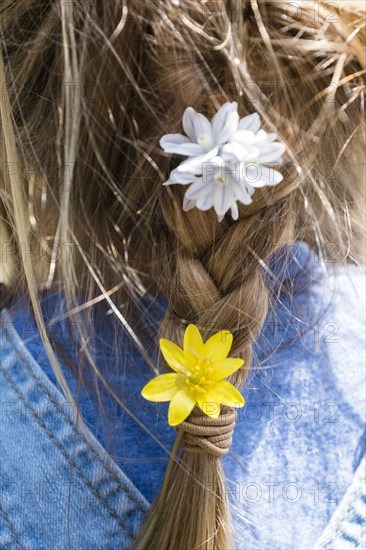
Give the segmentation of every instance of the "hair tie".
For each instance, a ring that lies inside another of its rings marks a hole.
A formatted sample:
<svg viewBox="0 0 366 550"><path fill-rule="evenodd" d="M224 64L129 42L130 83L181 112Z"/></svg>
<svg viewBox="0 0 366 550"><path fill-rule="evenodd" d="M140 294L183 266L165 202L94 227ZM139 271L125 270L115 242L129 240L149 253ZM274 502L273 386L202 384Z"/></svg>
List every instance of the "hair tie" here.
<svg viewBox="0 0 366 550"><path fill-rule="evenodd" d="M192 107L188 107L183 114L182 123L185 134L166 134L159 141L160 145L166 153L171 153L188 157L171 172L169 179L162 185L170 185L174 184L189 185L184 197L183 210L187 211L194 207L204 211L214 207L220 223L229 209L234 220L239 218L237 200L245 205L251 204L255 189L267 186L275 186L283 180L282 174L269 165L282 164L282 156L287 148L285 144L277 141L277 132L268 133L261 129L261 120L258 112L239 119L237 102L226 102L213 117L211 122L203 115L196 112Z"/></svg>
<svg viewBox="0 0 366 550"><path fill-rule="evenodd" d="M158 402L170 401L168 412L168 423L173 426L182 425L197 405L206 416L207 420L206 424L199 420L197 425L203 428L210 428L210 432L206 431L201 435L216 438L224 434L217 432L219 426L224 426L219 419L222 405L229 407L242 407L245 401L240 392L229 382L225 379L240 369L244 363L242 359L228 357L233 341L233 336L230 331L223 330L214 334L204 344L199 329L193 324L189 324L184 332L183 350L173 342L163 338L160 339L160 348L164 358L174 372L159 375L145 385L141 392L142 396L148 400ZM208 443L215 444L216 440L207 439ZM185 425L185 431L192 430L189 426ZM195 432L189 435L199 435L194 427ZM232 417L226 416L231 421Z"/></svg>
<svg viewBox="0 0 366 550"><path fill-rule="evenodd" d="M195 416L191 416L188 421L184 421L180 426L185 433L182 445L186 452L198 454L207 453L217 457L225 456L229 451L232 441L232 435L235 427L237 414L235 410L231 410L217 418L211 418L203 415Z"/></svg>

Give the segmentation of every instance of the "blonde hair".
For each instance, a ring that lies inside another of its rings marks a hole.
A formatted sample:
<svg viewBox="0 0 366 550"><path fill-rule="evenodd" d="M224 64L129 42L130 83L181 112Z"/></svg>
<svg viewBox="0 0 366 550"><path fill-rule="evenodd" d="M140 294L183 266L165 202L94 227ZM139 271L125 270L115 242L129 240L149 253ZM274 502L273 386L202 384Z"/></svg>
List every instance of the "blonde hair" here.
<svg viewBox="0 0 366 550"><path fill-rule="evenodd" d="M232 354L245 360L245 367L230 380L241 389L250 368L252 346L265 320L271 295L261 267L279 246L302 238L325 259L329 256L340 263L364 263L364 178L365 14L362 2L345 2L337 9L333 3L286 3L273 0L210 1L123 0L111 2L18 0L0 6L3 59L0 64L2 150L1 165L2 237L15 245L10 264L2 268L6 292L3 303L19 288L29 295L43 338L47 333L37 294L38 289L61 288L65 293L69 310L78 315L77 291L84 289L86 298L93 303L102 295L118 318L133 332L135 341L149 366L156 369L140 337L140 327L133 320L133 310L143 293L162 292L169 305L158 333L180 344L188 321L197 324L205 337L222 328L235 332ZM220 224L213 211L182 210L183 186L162 187L177 159L164 155L158 144L161 135L181 131L182 112L189 105L210 117L227 100L238 102L241 116L258 111L266 128L277 133L287 144L289 152L284 168L284 181L276 187L256 190L251 206L239 205L239 220L224 219ZM220 459L204 454L180 453L180 438L169 463L162 499L156 501L136 543L136 548L225 550L232 547L230 514L225 495L225 479ZM73 401L51 343L45 338L46 351L67 397ZM115 304L127 299L128 311L123 317ZM86 358L97 376L97 367L86 345ZM86 342L88 336L84 319L77 327Z"/></svg>

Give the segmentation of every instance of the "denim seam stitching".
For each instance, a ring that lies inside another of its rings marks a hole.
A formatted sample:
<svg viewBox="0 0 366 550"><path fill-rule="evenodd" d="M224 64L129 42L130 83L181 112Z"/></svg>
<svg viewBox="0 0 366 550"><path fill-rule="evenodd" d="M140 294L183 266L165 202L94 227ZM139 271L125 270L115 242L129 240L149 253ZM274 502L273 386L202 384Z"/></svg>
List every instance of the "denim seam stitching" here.
<svg viewBox="0 0 366 550"><path fill-rule="evenodd" d="M51 440L59 449L70 465L75 467L75 470L79 476L86 485L107 509L120 525L128 536L133 539L135 536L118 516L114 510L113 510L99 493L92 485L77 466L73 460L71 460L67 452L47 428L43 421L38 416L36 412L31 408L7 373L5 371L0 364L0 369L9 383L17 394L26 407L30 410L32 415L38 423L47 434Z"/></svg>
<svg viewBox="0 0 366 550"><path fill-rule="evenodd" d="M22 550L22 547L18 539L14 529L7 515L3 509L1 507L0 509L0 513L4 520L10 532L12 537L18 546L19 550Z"/></svg>
<svg viewBox="0 0 366 550"><path fill-rule="evenodd" d="M129 489L117 478L101 460L98 456L95 451L82 433L78 430L76 430L79 437L86 445L103 468L111 477L115 481L119 488L123 490L135 504L138 509L145 514L146 511L137 500L135 496L131 494ZM14 346L10 336L9 340L17 356L22 362L37 385L47 396L54 404L57 410L61 413L72 428L75 429L75 424L69 416L65 413L52 395L48 391L43 385L40 380L36 377L32 370L25 360L18 352Z"/></svg>
<svg viewBox="0 0 366 550"><path fill-rule="evenodd" d="M325 548L330 548L329 545L333 544L336 540L338 536L343 534L342 528L344 527L344 523L346 520L349 524L353 522L349 522L349 516L351 512L354 507L354 501L350 501L349 505L344 513L338 522L338 524L334 532L332 537L328 541L326 544ZM362 541L362 536L360 540L359 538L356 542L357 543L356 548L359 547L359 546Z"/></svg>

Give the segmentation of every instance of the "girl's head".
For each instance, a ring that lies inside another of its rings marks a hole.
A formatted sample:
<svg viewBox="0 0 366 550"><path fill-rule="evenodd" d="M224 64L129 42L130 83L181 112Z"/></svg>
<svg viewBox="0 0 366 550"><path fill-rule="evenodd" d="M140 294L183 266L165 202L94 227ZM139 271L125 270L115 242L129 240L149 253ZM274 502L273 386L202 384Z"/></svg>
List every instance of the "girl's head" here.
<svg viewBox="0 0 366 550"><path fill-rule="evenodd" d="M341 262L363 262L364 105L366 68L364 2L286 2L258 0L106 0L52 1L24 0L17 2L3 2L0 8L2 52L0 71L1 96L1 219L3 304L19 289L29 295L39 325L44 326L36 290L56 288L64 291L71 311L81 295L91 302L102 294L119 321L126 316L138 337L142 328L133 319L136 304L143 293L161 292L169 303L159 334L180 344L188 322L197 324L205 338L223 328L234 332L233 355L245 359L245 367L231 380L241 389L250 367L251 347L263 325L272 294L262 268L273 252L284 244L303 238L324 259ZM258 111L266 131L275 131L288 148L283 167L284 180L278 186L256 190L251 205L239 205L239 220L234 222L228 214L220 223L214 211L182 210L183 186L161 186L180 159L164 153L158 144L162 135L181 131L182 114L188 105L210 118L225 101L238 101L240 117ZM209 455L184 453L173 472L164 513L150 515L144 532L150 548L228 548L230 525L220 460ZM51 346L45 342L51 361L67 395L68 390ZM77 330L86 337L85 318ZM118 307L122 300L128 304L122 315ZM92 355L86 357L94 369Z"/></svg>

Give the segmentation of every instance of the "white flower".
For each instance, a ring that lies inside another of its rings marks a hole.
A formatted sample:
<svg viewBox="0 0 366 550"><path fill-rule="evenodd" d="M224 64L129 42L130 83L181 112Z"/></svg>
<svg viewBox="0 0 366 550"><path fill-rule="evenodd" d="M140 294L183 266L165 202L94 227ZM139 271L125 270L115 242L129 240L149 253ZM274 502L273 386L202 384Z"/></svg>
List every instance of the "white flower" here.
<svg viewBox="0 0 366 550"><path fill-rule="evenodd" d="M186 136L179 134L169 134L165 135L161 138L159 143L165 152L188 156L189 158L178 166L179 171L189 171L193 173L205 162L216 156L220 145L225 144L238 129L239 119L236 102L226 102L213 117L211 122L203 115L196 112L192 107L188 107L184 112L182 122Z"/></svg>
<svg viewBox="0 0 366 550"><path fill-rule="evenodd" d="M266 171L262 174L257 165L253 165L245 163L230 163L219 157L215 157L203 164L203 174L195 175L188 172L181 172L177 169L172 171L169 179L164 185L178 184L185 185L191 184L185 194L183 208L187 211L194 206L202 210L207 210L214 207L220 222L230 208L234 220L238 220L238 212L237 201L247 205L251 203L255 187L262 187L266 185L274 185L278 181L274 175L276 171L266 167Z"/></svg>
<svg viewBox="0 0 366 550"><path fill-rule="evenodd" d="M169 178L163 185L180 184L189 186L183 201L183 210L189 210L194 207L204 210L214 207L220 222L230 208L233 220L238 220L238 210L237 201L248 206L252 201L252 196L256 188L276 185L282 181L283 175L272 167L266 166L266 163L281 163L286 144L276 142L277 133L268 133L260 129L261 123L259 115L254 113L239 120L237 109L237 102L223 104L210 123L203 115L196 113L192 107L187 108L183 116L183 128L187 135L177 134L169 134L162 137L159 143L166 152L186 155L188 158L172 171Z"/></svg>

